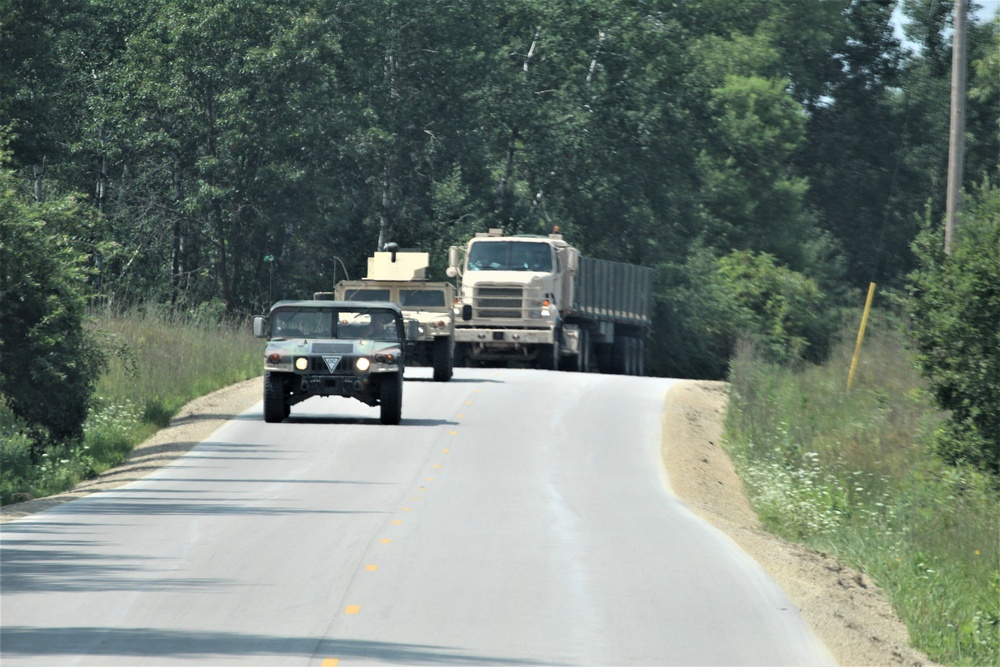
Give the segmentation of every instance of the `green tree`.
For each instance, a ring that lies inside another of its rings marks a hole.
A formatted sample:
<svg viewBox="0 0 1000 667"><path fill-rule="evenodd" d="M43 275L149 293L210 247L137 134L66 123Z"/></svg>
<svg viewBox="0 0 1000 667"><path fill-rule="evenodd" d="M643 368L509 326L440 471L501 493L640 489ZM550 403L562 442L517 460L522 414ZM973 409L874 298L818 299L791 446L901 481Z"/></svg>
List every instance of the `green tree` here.
<svg viewBox="0 0 1000 667"><path fill-rule="evenodd" d="M938 404L951 413L945 431L938 436L939 452L950 462L967 462L1000 476L1000 188L983 186L971 197L958 228L952 254L944 255L942 228L926 228L914 243L914 250L921 264L909 277L911 336L923 373L929 380Z"/></svg>
<svg viewBox="0 0 1000 667"><path fill-rule="evenodd" d="M77 249L72 231L88 227L94 213L70 197L33 204L17 191L17 180L8 168L0 170L0 388L10 409L18 416L57 439L80 438L95 383L103 367L103 355L82 326L89 289L87 285L86 255Z"/></svg>

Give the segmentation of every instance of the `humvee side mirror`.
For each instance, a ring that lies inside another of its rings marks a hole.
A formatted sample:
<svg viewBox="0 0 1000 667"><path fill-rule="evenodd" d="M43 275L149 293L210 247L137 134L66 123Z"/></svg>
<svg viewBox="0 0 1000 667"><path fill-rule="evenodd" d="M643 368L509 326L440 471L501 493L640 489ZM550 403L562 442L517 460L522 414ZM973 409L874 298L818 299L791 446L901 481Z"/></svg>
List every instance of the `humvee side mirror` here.
<svg viewBox="0 0 1000 667"><path fill-rule="evenodd" d="M257 316L253 318L253 335L258 338L263 338L266 336L265 331L265 317Z"/></svg>
<svg viewBox="0 0 1000 667"><path fill-rule="evenodd" d="M406 328L405 335L407 340L419 340L420 336L420 322L415 319L408 319L406 322Z"/></svg>

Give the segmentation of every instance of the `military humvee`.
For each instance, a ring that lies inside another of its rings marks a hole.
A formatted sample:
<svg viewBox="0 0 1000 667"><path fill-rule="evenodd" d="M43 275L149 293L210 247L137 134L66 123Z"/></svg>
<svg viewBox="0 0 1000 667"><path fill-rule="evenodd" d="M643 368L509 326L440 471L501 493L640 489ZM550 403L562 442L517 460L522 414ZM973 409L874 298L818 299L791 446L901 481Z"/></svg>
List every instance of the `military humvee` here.
<svg viewBox="0 0 1000 667"><path fill-rule="evenodd" d="M380 302L305 301L279 301L273 305L267 318L255 317L253 321L254 336L265 338L264 416L265 422L280 422L289 416L291 406L314 396L341 396L356 399L370 406L380 406L380 421L384 424L400 424L402 406L405 334L402 312L395 304Z"/></svg>

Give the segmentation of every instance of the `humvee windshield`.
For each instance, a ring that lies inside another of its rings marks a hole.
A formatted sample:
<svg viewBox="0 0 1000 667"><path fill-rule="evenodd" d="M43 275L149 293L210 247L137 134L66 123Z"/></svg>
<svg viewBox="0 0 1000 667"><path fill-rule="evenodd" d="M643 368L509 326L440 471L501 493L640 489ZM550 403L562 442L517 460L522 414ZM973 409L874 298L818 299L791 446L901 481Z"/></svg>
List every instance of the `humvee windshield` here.
<svg viewBox="0 0 1000 667"><path fill-rule="evenodd" d="M352 301L390 301L390 290L386 289L380 289L360 288L351 290L352 289L345 290L344 300Z"/></svg>
<svg viewBox="0 0 1000 667"><path fill-rule="evenodd" d="M400 305L405 308L446 308L444 290L412 290L400 289Z"/></svg>
<svg viewBox="0 0 1000 667"><path fill-rule="evenodd" d="M399 341L403 339L401 328L402 324L391 311L371 309L343 310L307 308L309 309L284 309L274 312L271 317L271 337L292 338L338 339L369 339L387 341Z"/></svg>

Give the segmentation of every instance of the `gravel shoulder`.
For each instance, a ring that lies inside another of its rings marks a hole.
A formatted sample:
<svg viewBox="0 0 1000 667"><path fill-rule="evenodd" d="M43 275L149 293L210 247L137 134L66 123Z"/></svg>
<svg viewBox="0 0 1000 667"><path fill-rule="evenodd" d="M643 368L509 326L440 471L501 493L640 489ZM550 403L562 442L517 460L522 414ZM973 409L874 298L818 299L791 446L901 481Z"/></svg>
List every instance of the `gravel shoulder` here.
<svg viewBox="0 0 1000 667"><path fill-rule="evenodd" d="M727 384L719 382L678 381L667 394L664 406L662 455L673 492L697 514L730 537L776 580L841 665L934 665L925 656L909 646L908 632L871 578L842 565L826 555L780 539L764 531L745 496L731 461L720 445L727 398ZM169 425L136 448L126 463L84 483L69 492L0 508L0 523L18 519L71 500L134 481L171 462L208 437L221 426L262 399L262 379L256 378L227 387L186 404Z"/></svg>

